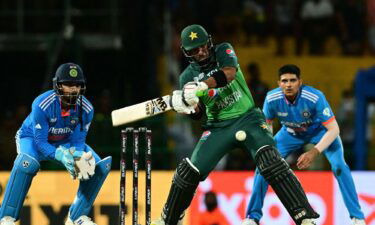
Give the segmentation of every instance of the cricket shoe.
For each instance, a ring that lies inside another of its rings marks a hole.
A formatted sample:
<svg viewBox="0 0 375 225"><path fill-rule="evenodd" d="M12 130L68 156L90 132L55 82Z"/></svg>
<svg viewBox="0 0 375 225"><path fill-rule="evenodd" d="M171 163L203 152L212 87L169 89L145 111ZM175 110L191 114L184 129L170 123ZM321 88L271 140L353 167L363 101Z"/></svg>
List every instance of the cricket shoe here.
<svg viewBox="0 0 375 225"><path fill-rule="evenodd" d="M365 220L362 219L352 218L352 225L366 225Z"/></svg>
<svg viewBox="0 0 375 225"><path fill-rule="evenodd" d="M312 220L314 219L306 219L302 220L302 221L301 225L316 225L316 223Z"/></svg>
<svg viewBox="0 0 375 225"><path fill-rule="evenodd" d="M246 219L242 221L241 225L259 225L259 224L256 220L248 218L246 218Z"/></svg>
<svg viewBox="0 0 375 225"><path fill-rule="evenodd" d="M152 221L150 225L166 225L163 219L161 218L158 219L153 221ZM178 225L182 225L183 223L182 224L182 219L180 219L177 224Z"/></svg>
<svg viewBox="0 0 375 225"><path fill-rule="evenodd" d="M15 225L15 219L9 216L7 216L3 217L0 221L0 225Z"/></svg>
<svg viewBox="0 0 375 225"><path fill-rule="evenodd" d="M69 215L67 220L65 224L66 225L98 225L92 221L91 218L88 217L84 215L82 216L81 216L76 220L74 222L70 219Z"/></svg>

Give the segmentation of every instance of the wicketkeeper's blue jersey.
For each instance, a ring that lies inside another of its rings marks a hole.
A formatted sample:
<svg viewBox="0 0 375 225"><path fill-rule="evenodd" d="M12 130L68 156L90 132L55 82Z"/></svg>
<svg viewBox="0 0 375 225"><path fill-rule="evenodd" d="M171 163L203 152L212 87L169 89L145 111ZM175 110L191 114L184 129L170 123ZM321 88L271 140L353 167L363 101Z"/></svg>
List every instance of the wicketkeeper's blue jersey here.
<svg viewBox="0 0 375 225"><path fill-rule="evenodd" d="M263 108L263 111L267 120L271 120L277 117L282 125L282 129L283 129L293 135L300 136L308 136L316 134L323 129L327 129L323 125L328 123L334 119L334 115L323 93L320 91L310 86L302 85L296 98L292 103L285 96L279 87L268 92Z"/></svg>
<svg viewBox="0 0 375 225"><path fill-rule="evenodd" d="M83 129L81 129L81 125L79 119L79 113L81 109L80 104L80 99L78 99L78 103L76 107L65 113L62 112L60 99L53 90L50 90L37 97L33 102L32 107L32 111L24 121L16 136L17 138L32 137L39 152L47 158L54 159L56 147L63 144L76 147L76 150L83 150L87 133L94 114L94 109L90 102L84 97L82 97L82 121Z"/></svg>

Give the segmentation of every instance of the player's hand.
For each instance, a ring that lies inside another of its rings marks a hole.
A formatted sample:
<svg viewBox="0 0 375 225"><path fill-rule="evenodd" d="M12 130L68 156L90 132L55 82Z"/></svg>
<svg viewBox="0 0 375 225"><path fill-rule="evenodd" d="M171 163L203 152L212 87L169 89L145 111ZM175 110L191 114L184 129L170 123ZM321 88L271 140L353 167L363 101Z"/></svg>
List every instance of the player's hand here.
<svg viewBox="0 0 375 225"><path fill-rule="evenodd" d="M175 90L174 92L173 90L173 95L172 95L170 100L170 104L173 109L174 110L179 113L186 114L191 114L195 113L195 110L196 104L192 106L189 105L183 101L183 95L182 97L183 92L180 90Z"/></svg>
<svg viewBox="0 0 375 225"><path fill-rule="evenodd" d="M66 168L70 174L73 179L75 179L77 176L74 165L75 165L75 159L79 159L83 154L85 152L81 151L76 151L74 147L68 148L65 147L61 145L56 150L55 155L55 159L63 164Z"/></svg>
<svg viewBox="0 0 375 225"><path fill-rule="evenodd" d="M183 98L185 102L191 106L197 105L199 101L199 99L197 96L197 92L207 90L208 88L207 84L203 82L199 82L195 81L193 82L189 82L183 86Z"/></svg>
<svg viewBox="0 0 375 225"><path fill-rule="evenodd" d="M309 167L316 157L317 156L321 153L320 152L317 148L313 147L308 151L304 153L298 158L297 163L297 167L300 169L305 169Z"/></svg>
<svg viewBox="0 0 375 225"><path fill-rule="evenodd" d="M92 155L92 152L90 151L88 152L84 152L82 156L78 159L75 160L75 170L77 174L77 178L80 180L87 180L95 174L95 159Z"/></svg>

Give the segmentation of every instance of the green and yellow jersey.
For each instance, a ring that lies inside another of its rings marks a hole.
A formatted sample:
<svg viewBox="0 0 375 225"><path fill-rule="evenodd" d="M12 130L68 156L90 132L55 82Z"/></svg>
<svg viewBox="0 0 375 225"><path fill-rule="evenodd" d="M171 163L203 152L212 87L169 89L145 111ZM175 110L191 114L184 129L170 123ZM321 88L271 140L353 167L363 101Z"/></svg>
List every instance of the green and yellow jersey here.
<svg viewBox="0 0 375 225"><path fill-rule="evenodd" d="M215 51L216 63L206 69L202 69L197 63L191 63L183 72L180 77L180 88L182 89L185 84L196 79L203 81L209 78L214 73L220 69L226 67L233 67L237 69L235 79L224 87L206 90L204 95L200 98L200 102L206 106L206 112L208 120L208 123L223 121L239 117L254 107L254 102L245 80L245 79L239 65L237 57L232 46L228 43L222 43L215 46Z"/></svg>

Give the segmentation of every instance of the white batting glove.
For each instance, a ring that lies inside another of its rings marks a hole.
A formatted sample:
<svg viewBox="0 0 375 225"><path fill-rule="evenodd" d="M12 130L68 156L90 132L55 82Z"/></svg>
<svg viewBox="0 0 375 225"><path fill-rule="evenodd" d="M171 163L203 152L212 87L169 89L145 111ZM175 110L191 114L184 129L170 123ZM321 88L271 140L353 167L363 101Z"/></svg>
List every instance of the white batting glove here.
<svg viewBox="0 0 375 225"><path fill-rule="evenodd" d="M95 174L95 159L92 155L92 152L90 151L88 152L84 152L82 156L77 160L75 162L75 169L77 174L77 178L80 180L87 180Z"/></svg>
<svg viewBox="0 0 375 225"><path fill-rule="evenodd" d="M199 101L199 99L197 96L197 92L207 90L208 88L207 84L203 82L199 82L195 81L193 82L188 82L188 83L184 85L183 92L183 97L185 101L186 102L190 105L197 105Z"/></svg>
<svg viewBox="0 0 375 225"><path fill-rule="evenodd" d="M192 106L191 105L187 105L184 103L182 95L184 93L180 90L175 90L174 92L173 90L173 95L172 95L170 100L170 104L173 109L174 110L179 113L186 114L191 114L195 113L195 110L196 104Z"/></svg>

